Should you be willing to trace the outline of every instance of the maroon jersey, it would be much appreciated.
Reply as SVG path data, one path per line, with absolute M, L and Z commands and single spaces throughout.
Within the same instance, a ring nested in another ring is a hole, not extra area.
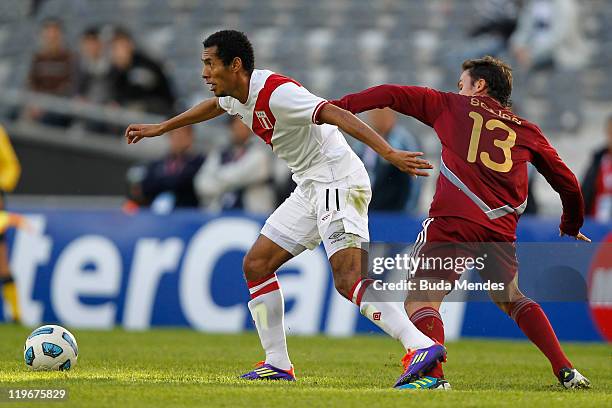
M 442 144 L 441 166 L 435 194 L 429 213 L 430 217 L 450 216 L 463 218 L 514 239 L 518 220 L 526 206 L 528 191 L 528 174 L 527 163 L 531 162 L 559 194 L 563 205 L 563 212 L 560 229 L 567 234 L 576 235 L 583 223 L 584 207 L 581 191 L 575 176 L 563 162 L 537 126 L 515 115 L 492 98 L 485 96 L 464 96 L 454 93 L 447 93 L 424 87 L 391 85 L 380 85 L 345 97 L 332 103 L 354 113 L 386 107 L 415 118 L 429 126 L 434 128 Z

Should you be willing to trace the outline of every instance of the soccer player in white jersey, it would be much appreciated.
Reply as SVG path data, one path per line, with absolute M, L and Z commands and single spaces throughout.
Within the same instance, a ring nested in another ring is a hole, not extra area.
M 243 375 L 245 379 L 295 380 L 293 366 L 288 355 L 284 325 L 284 299 L 275 273 L 280 266 L 306 249 L 314 249 L 322 240 L 331 265 L 335 286 L 340 294 L 359 306 L 361 313 L 403 344 L 404 348 L 423 353 L 422 362 L 414 367 L 414 379 L 445 358 L 445 349 L 420 332 L 410 321 L 401 304 L 386 302 L 371 284 L 373 280 L 362 277 L 362 244 L 369 242 L 367 209 L 371 194 L 369 179 L 361 161 L 350 148 L 338 128 L 366 144 L 383 157 L 403 171 L 416 176 L 426 176 L 431 165 L 419 157 L 422 153 L 394 150 L 383 138 L 352 114 L 312 94 L 293 79 L 265 70 L 254 69 L 254 51 L 247 37 L 239 31 L 225 30 L 213 34 L 204 41 L 202 76 L 215 96 L 160 124 L 132 124 L 126 130 L 127 143 L 136 143 L 144 138 L 158 136 L 171 130 L 214 118 L 224 113 L 236 115 L 260 137 L 292 170 L 297 187 L 287 200 L 268 218 L 258 238 L 244 258 L 243 270 L 251 296 L 248 306 L 256 326 L 266 357 L 254 370 Z

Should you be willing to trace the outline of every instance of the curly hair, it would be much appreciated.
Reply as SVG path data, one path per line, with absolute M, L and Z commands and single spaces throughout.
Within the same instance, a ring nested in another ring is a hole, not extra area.
M 213 33 L 203 41 L 204 48 L 217 47 L 217 54 L 225 66 L 229 66 L 236 57 L 241 59 L 243 68 L 250 74 L 253 72 L 255 63 L 254 52 L 252 45 L 244 33 L 234 30 L 224 30 Z
M 512 105 L 510 98 L 512 90 L 512 70 L 510 66 L 502 60 L 489 56 L 478 59 L 470 59 L 463 62 L 462 67 L 463 71 L 468 71 L 473 82 L 483 78 L 487 85 L 487 92 L 489 96 L 497 100 L 502 106 L 509 107 Z

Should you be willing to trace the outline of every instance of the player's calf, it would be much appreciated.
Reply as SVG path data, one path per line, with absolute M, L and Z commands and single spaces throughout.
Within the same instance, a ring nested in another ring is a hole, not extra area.
M 280 286 L 276 275 L 274 272 L 272 275 L 265 277 L 258 281 L 248 281 L 249 292 L 251 297 L 248 306 L 266 356 L 265 361 L 261 363 L 269 370 L 275 369 L 285 372 L 292 372 L 293 368 L 288 354 L 284 324 L 284 300 Z M 250 378 L 260 374 L 257 369 L 246 374 L 242 378 L 255 379 L 259 378 Z M 280 371 L 277 376 L 283 375 Z
M 410 319 L 415 326 L 422 332 L 430 338 L 440 344 L 444 345 L 445 340 L 444 325 L 442 318 L 438 311 L 440 304 L 438 303 L 430 303 L 418 302 L 418 308 L 412 307 L 413 303 L 408 305 L 407 310 L 411 310 Z M 441 362 L 439 363 L 426 373 L 427 376 L 439 379 L 444 379 L 444 373 Z
M 432 340 L 419 331 L 409 319 L 402 304 L 387 298 L 384 291 L 376 290 L 372 284 L 375 280 L 361 277 L 361 266 L 363 251 L 359 248 L 344 248 L 330 257 L 330 262 L 334 274 L 335 284 L 341 294 L 350 301 L 358 306 L 362 314 L 392 337 L 401 341 L 406 350 L 428 347 L 434 344 Z M 351 283 L 350 279 L 354 279 Z
M 547 358 L 551 365 L 553 373 L 557 376 L 564 385 L 561 375 L 567 371 L 579 373 L 573 369 L 573 366 L 563 351 L 555 333 L 546 315 L 539 304 L 524 296 L 523 298 L 511 303 L 508 308 L 508 314 L 516 323 L 523 332 L 540 350 Z
M 330 263 L 333 275 L 335 289 L 344 297 L 350 300 L 352 289 L 356 282 L 361 280 L 361 266 L 360 261 L 362 254 L 361 249 L 353 248 L 348 248 L 333 255 L 330 259 Z
M 388 299 L 384 291 L 377 290 L 374 284 L 374 280 L 366 278 L 359 278 L 352 286 L 348 299 L 359 307 L 360 313 L 367 318 L 392 337 L 400 341 L 406 350 L 415 350 L 429 347 L 435 345 L 434 341 L 421 332 L 409 319 L 401 303 Z
M 262 366 L 244 375 L 243 378 L 252 379 L 266 378 L 276 379 L 287 375 L 282 373 L 292 372 L 293 367 L 288 355 L 284 325 L 284 298 L 275 272 L 282 264 L 293 256 L 262 234 L 244 259 L 243 268 L 251 300 L 248 305 L 266 356 Z M 274 374 L 270 374 L 270 370 L 281 370 Z

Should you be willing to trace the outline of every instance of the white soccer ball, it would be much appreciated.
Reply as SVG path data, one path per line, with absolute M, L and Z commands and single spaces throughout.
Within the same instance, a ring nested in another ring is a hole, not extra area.
M 34 330 L 27 338 L 24 348 L 24 357 L 26 365 L 31 369 L 35 371 L 45 371 L 54 370 L 65 371 L 69 370 L 77 364 L 78 348 L 75 337 L 66 329 L 60 326 L 54 325 L 45 325 Z

